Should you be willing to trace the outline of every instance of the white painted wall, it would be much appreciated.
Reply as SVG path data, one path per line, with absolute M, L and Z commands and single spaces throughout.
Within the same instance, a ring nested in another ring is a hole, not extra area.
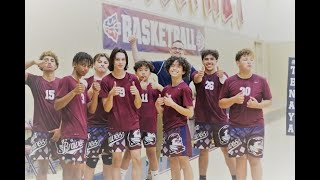
M 263 39 L 270 42 L 294 42 L 295 40 L 295 0 L 266 0 L 267 4 L 267 19 L 266 24 L 268 25 L 264 31 L 263 35 Z

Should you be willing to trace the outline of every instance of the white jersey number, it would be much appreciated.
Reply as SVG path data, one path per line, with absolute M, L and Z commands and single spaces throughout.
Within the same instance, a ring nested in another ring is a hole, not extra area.
M 148 94 L 146 93 L 145 93 L 141 94 L 142 103 L 143 102 L 148 102 Z
M 205 89 L 212 90 L 214 89 L 214 82 L 212 81 L 208 81 L 208 80 L 205 82 L 206 86 L 205 84 Z
M 121 97 L 125 97 L 125 89 L 122 87 L 120 87 L 119 97 L 120 96 Z
M 249 96 L 251 92 L 251 88 L 249 87 L 240 87 L 240 89 L 244 95 L 245 96 Z
M 54 100 L 55 96 L 55 90 L 46 90 L 45 92 L 46 94 L 45 99 L 48 100 Z
M 85 104 L 85 97 L 83 93 L 81 93 L 81 100 L 82 104 Z

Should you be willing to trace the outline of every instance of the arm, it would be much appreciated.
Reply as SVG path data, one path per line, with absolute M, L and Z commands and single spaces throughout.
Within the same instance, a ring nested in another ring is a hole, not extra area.
M 98 101 L 99 92 L 94 91 L 92 95 L 92 97 L 91 101 L 87 104 L 88 112 L 92 114 L 96 113 L 95 112 L 97 107 Z
M 262 109 L 263 109 L 272 105 L 272 100 L 263 100 L 263 101 L 259 103 L 259 107 Z
M 270 100 L 263 100 L 259 103 L 254 97 L 250 97 L 250 98 L 247 103 L 247 107 L 252 108 L 258 109 L 262 109 L 267 107 L 271 105 L 272 103 L 272 101 Z
M 194 109 L 193 106 L 189 106 L 186 108 L 183 107 L 175 103 L 173 104 L 175 105 L 171 106 L 173 108 L 178 112 L 183 115 L 188 117 L 192 117 L 194 113 Z
M 30 67 L 36 64 L 37 65 L 39 66 L 40 65 L 44 63 L 44 61 L 40 60 L 32 60 L 25 62 L 25 70 L 26 70 Z M 28 73 L 26 71 L 25 73 L 25 81 L 26 81 L 28 77 Z
M 139 56 L 136 40 L 136 38 L 133 34 L 132 36 L 129 36 L 129 42 L 131 46 L 132 52 L 132 54 L 134 62 L 135 64 L 138 60 L 139 62 L 140 57 Z
M 112 110 L 113 104 L 113 95 L 112 95 L 109 93 L 107 98 L 103 98 L 103 100 L 102 98 L 104 110 L 107 112 L 110 112 L 111 108 Z
M 156 89 L 160 91 L 161 93 L 164 88 L 163 86 L 156 82 L 151 82 L 152 88 L 152 89 Z
M 54 109 L 57 111 L 63 108 L 75 97 L 76 93 L 74 91 L 70 91 L 69 93 L 64 96 L 60 98 L 57 98 L 54 103 Z
M 160 93 L 159 96 L 156 101 L 155 104 L 156 109 L 158 113 L 162 118 L 163 114 L 163 111 L 164 109 L 162 105 L 164 105 L 164 98 L 160 96 L 162 95 Z
M 193 106 L 189 106 L 186 108 L 183 107 L 179 105 L 175 102 L 173 100 L 171 97 L 172 96 L 165 96 L 164 99 L 164 103 L 166 106 L 170 106 L 171 107 L 181 114 L 188 117 L 192 117 L 194 112 L 193 110 Z
M 163 116 L 163 112 L 164 108 L 160 105 L 157 105 L 157 103 L 155 103 L 156 105 L 155 106 L 157 111 L 160 116 Z
M 82 84 L 78 83 L 75 88 L 64 96 L 60 98 L 57 98 L 54 103 L 54 109 L 57 111 L 65 107 L 75 96 L 84 92 L 86 87 Z M 59 87 L 60 89 L 60 84 Z
M 236 103 L 239 104 L 243 104 L 244 100 L 244 96 L 242 92 L 242 91 L 240 92 L 234 96 L 229 98 L 223 98 L 219 100 L 219 107 L 225 109 L 230 107 L 234 104 Z
M 227 78 L 227 76 L 221 68 L 220 69 L 218 65 L 217 67 L 217 75 L 219 78 L 220 83 L 223 84 L 224 84 L 224 83 Z
M 107 97 L 106 98 L 102 98 L 103 105 L 104 109 L 106 112 L 110 112 L 113 106 L 113 97 L 117 95 L 119 95 L 120 91 L 119 87 L 116 86 L 116 82 L 114 82 L 114 86 L 113 87 L 109 92 Z
M 87 92 L 87 96 L 88 94 L 89 99 L 92 99 L 93 95 L 93 83 Z
M 99 83 L 95 81 L 94 81 L 91 86 L 90 88 L 87 93 L 89 98 L 92 100 L 87 104 L 88 111 L 89 113 L 94 114 L 96 110 L 98 102 L 98 99 L 99 93 L 101 89 L 100 83 Z M 89 91 L 90 89 L 91 91 L 90 93 Z
M 200 76 L 198 72 L 194 77 L 194 80 L 193 80 L 195 84 L 197 84 L 201 82 L 203 78 L 203 74 L 201 77 L 201 74 Z
M 196 73 L 194 76 L 193 80 L 195 84 L 197 84 L 201 82 L 202 82 L 202 81 L 204 74 L 205 69 L 203 65 L 202 68 L 202 69 L 197 72 Z
M 138 95 L 135 95 L 134 104 L 137 109 L 139 109 L 140 108 L 142 104 L 142 100 L 140 94 L 136 94 Z
M 219 77 L 219 80 L 221 84 L 225 84 L 224 83 L 227 78 L 227 76 L 225 75 L 221 76 L 223 77 Z
M 137 109 L 139 109 L 141 107 L 142 103 L 142 101 L 139 90 L 138 89 L 135 84 L 135 81 L 132 81 L 132 86 L 130 86 L 130 91 L 133 96 L 135 96 L 134 100 L 134 104 Z M 141 89 L 140 85 L 138 82 L 139 89 Z
M 219 107 L 223 109 L 224 109 L 231 107 L 234 103 L 235 105 L 235 101 L 234 97 L 230 97 L 232 98 L 223 98 L 219 100 Z
M 52 141 L 56 142 L 60 139 L 61 135 L 61 131 L 62 121 L 61 119 L 59 128 L 51 130 L 50 132 L 49 130 L 49 133 L 53 133 L 53 135 L 51 139 Z

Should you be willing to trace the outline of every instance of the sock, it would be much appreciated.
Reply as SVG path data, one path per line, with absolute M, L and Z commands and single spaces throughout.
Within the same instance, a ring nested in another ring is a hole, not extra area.
M 158 170 L 154 171 L 151 170 L 152 180 L 159 180 L 159 175 L 158 177 L 159 171 Z
M 232 175 L 232 180 L 236 180 L 236 175 Z
M 200 175 L 199 180 L 206 180 L 206 176 Z
M 125 180 L 126 174 L 127 172 L 128 171 L 120 168 L 120 170 L 121 180 Z

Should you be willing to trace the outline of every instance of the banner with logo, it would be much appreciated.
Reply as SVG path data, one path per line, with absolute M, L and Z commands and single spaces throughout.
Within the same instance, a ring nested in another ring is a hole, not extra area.
M 136 36 L 138 49 L 139 51 L 148 52 L 168 53 L 171 46 L 172 42 L 179 39 L 184 43 L 185 55 L 199 55 L 201 50 L 204 49 L 204 27 L 186 23 L 162 17 L 128 9 L 108 4 L 103 4 L 103 43 L 103 49 L 112 49 L 116 47 L 120 47 L 126 50 L 131 50 L 131 47 L 128 41 L 128 37 L 133 34 Z
M 290 57 L 289 59 L 288 74 L 287 94 L 287 99 L 286 126 L 286 134 L 294 136 L 295 134 L 295 58 Z

